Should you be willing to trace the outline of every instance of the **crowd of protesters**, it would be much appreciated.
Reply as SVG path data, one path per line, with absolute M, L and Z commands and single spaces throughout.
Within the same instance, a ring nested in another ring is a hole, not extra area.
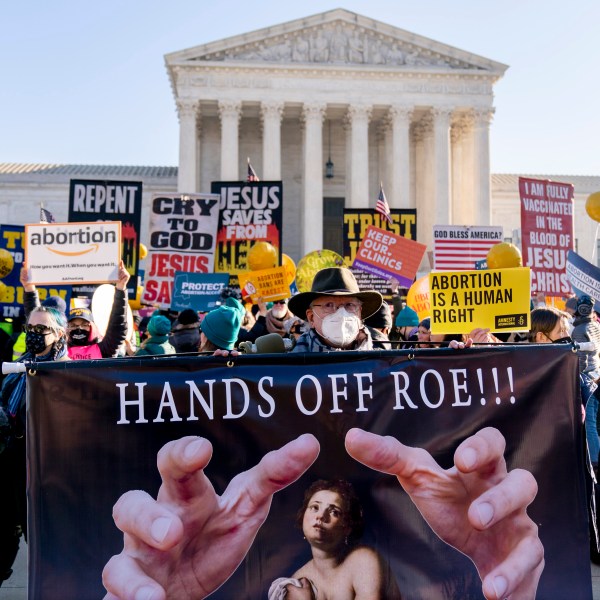
M 91 310 L 80 307 L 68 311 L 62 298 L 52 296 L 41 302 L 35 286 L 28 282 L 26 268 L 20 273 L 24 292 L 25 332 L 0 337 L 0 353 L 3 360 L 33 361 L 98 359 L 122 356 L 149 356 L 234 351 L 241 342 L 253 342 L 265 335 L 276 334 L 291 341 L 292 352 L 319 352 L 357 350 L 381 350 L 414 348 L 461 347 L 474 343 L 531 342 L 535 343 L 592 342 L 596 347 L 579 353 L 581 380 L 587 442 L 593 466 L 597 471 L 600 446 L 597 427 L 600 369 L 600 327 L 593 300 L 588 296 L 569 299 L 564 312 L 544 305 L 532 306 L 531 331 L 503 340 L 484 329 L 476 329 L 461 336 L 437 336 L 431 333 L 430 318 L 422 318 L 395 293 L 388 304 L 378 291 L 360 289 L 351 271 L 343 267 L 326 268 L 316 273 L 311 290 L 270 304 L 261 301 L 248 308 L 234 294 L 227 297 L 214 309 L 203 314 L 189 308 L 177 313 L 158 310 L 144 318 L 134 315 L 134 329 L 128 326 L 126 289 L 129 276 L 121 263 L 112 307 L 104 336 L 99 332 Z M 0 433 L 6 420 L 12 425 L 10 439 L 4 446 L 0 437 L 0 471 L 4 487 L 0 499 L 0 583 L 9 578 L 21 535 L 26 536 L 25 463 L 25 374 L 15 372 L 4 379 L 0 399 Z

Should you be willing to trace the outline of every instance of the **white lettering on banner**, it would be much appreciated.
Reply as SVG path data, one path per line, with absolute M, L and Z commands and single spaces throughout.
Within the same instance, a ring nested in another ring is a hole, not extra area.
M 74 184 L 73 209 L 76 212 L 84 212 L 128 214 L 135 214 L 135 194 L 138 187 L 123 185 L 124 186 L 89 184 Z
M 215 402 L 219 403 L 223 419 L 238 419 L 244 417 L 252 406 L 261 418 L 271 417 L 276 411 L 276 400 L 272 393 L 277 384 L 272 376 L 259 378 L 254 392 L 247 382 L 240 378 L 222 379 L 210 379 L 202 381 L 185 380 L 187 390 L 179 405 L 179 414 L 176 408 L 178 391 L 169 381 L 163 382 L 160 391 L 160 402 L 152 407 L 148 399 L 147 382 L 133 383 L 137 391 L 132 393 L 129 389 L 130 383 L 118 383 L 120 415 L 117 425 L 127 425 L 131 423 L 148 423 L 145 414 L 151 409 L 157 413 L 153 423 L 188 421 L 198 421 L 202 416 L 196 416 L 195 408 L 199 406 L 205 418 L 210 421 L 215 420 Z M 422 408 L 437 409 L 449 401 L 452 407 L 465 409 L 475 405 L 474 398 L 479 398 L 479 404 L 515 404 L 513 373 L 512 367 L 507 367 L 503 374 L 495 367 L 486 370 L 478 368 L 471 372 L 466 369 L 449 369 L 443 372 L 432 368 L 412 376 L 406 371 L 390 371 L 382 385 L 388 385 L 387 377 L 391 377 L 394 390 L 394 405 L 389 407 L 391 411 L 418 410 Z M 328 383 L 312 375 L 304 375 L 295 383 L 295 399 L 297 408 L 302 415 L 311 416 L 324 409 L 333 414 L 345 412 L 340 407 L 340 401 L 354 403 L 356 412 L 368 412 L 367 400 L 373 400 L 374 372 L 349 374 L 328 374 Z M 499 397 L 501 382 L 509 395 L 504 398 Z M 181 417 L 182 407 L 187 404 L 188 416 Z M 325 396 L 331 402 L 331 406 L 324 406 Z M 286 388 L 290 387 L 290 382 L 285 382 Z M 153 397 L 159 395 L 154 389 Z M 446 389 L 445 380 L 451 389 Z

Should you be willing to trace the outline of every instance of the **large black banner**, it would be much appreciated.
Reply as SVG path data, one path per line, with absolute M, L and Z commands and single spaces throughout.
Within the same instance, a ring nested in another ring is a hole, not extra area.
M 350 457 L 344 446 L 344 435 L 353 427 L 396 438 L 406 445 L 426 449 L 445 470 L 452 467 L 456 446 L 488 425 L 497 428 L 506 440 L 505 458 L 508 470 L 525 469 L 534 475 L 540 489 L 527 512 L 538 528 L 546 559 L 536 597 L 546 599 L 591 598 L 589 547 L 583 474 L 582 432 L 577 356 L 569 347 L 550 345 L 454 351 L 449 349 L 356 353 L 252 355 L 230 359 L 219 357 L 174 357 L 43 363 L 27 377 L 30 526 L 29 598 L 96 599 L 104 595 L 100 574 L 109 558 L 123 549 L 123 537 L 112 521 L 112 507 L 124 491 L 140 489 L 155 497 L 161 482 L 156 465 L 157 452 L 166 442 L 188 435 L 199 435 L 211 441 L 215 452 L 205 472 L 220 495 L 234 476 L 254 466 L 267 453 L 306 433 L 312 433 L 320 443 L 319 457 L 300 479 L 275 495 L 266 521 L 234 575 L 210 598 L 264 600 L 274 579 L 290 576 L 310 560 L 311 549 L 294 523 L 306 488 L 317 479 L 345 479 L 353 484 L 362 505 L 365 524 L 362 543 L 383 557 L 405 600 L 482 599 L 481 581 L 471 560 L 436 536 L 395 477 L 371 470 Z M 222 559 L 215 550 L 214 562 Z

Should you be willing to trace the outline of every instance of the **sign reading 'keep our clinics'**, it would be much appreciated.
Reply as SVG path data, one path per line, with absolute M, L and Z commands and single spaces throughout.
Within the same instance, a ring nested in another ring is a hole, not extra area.
M 107 283 L 117 281 L 121 252 L 121 222 L 74 223 L 30 224 L 25 225 L 25 261 L 28 267 L 31 284 Z
M 455 272 L 435 271 L 429 274 L 431 313 L 431 331 L 435 334 L 456 334 L 469 333 L 475 328 L 488 328 L 492 331 L 521 331 L 530 329 L 530 268 L 512 268 L 505 269 L 462 271 Z

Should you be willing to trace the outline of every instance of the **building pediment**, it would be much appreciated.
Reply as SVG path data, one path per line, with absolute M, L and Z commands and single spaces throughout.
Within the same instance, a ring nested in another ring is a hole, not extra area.
M 185 64 L 190 66 L 211 63 L 245 63 L 249 65 L 310 65 L 359 67 L 363 65 L 372 68 L 457 70 L 474 70 L 502 75 L 507 66 L 366 17 L 341 9 L 327 12 L 173 53 L 166 56 L 167 65 Z

